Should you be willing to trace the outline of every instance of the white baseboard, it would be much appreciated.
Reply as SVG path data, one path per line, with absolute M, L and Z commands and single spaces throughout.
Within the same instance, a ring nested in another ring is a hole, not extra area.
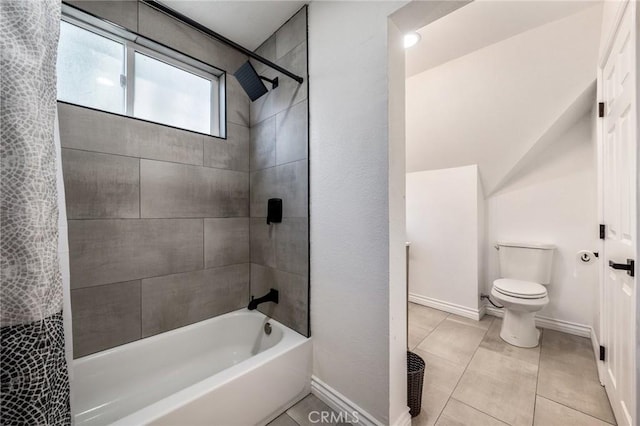
M 411 302 L 443 311 L 479 321 L 481 318 L 481 312 L 480 310 L 467 307 L 431 298 L 415 294 L 416 293 L 409 293 L 408 299 Z
M 482 319 L 486 314 L 487 316 L 487 307 L 486 305 L 482 305 L 479 310 L 479 319 Z
M 407 406 L 407 411 L 406 411 L 399 417 L 395 423 L 392 423 L 393 426 L 411 426 L 412 422 L 412 418 L 410 414 L 409 413 L 409 409 Z
M 595 330 L 591 327 L 591 340 L 596 361 L 599 381 L 602 386 L 604 386 L 604 362 L 599 360 L 600 354 L 600 346 L 597 335 L 596 336 Z
M 366 426 L 384 426 L 370 414 L 352 401 L 312 374 L 311 383 L 311 393 L 317 397 L 338 413 L 345 413 L 348 418 L 341 421 L 354 424 Z M 399 426 L 408 426 L 412 423 L 407 408 L 407 416 L 409 416 L 408 422 L 396 423 Z M 400 420 L 404 420 L 404 415 Z
M 537 327 L 545 328 L 562 332 L 583 337 L 592 338 L 592 330 L 591 326 L 561 320 L 538 316 L 536 316 L 535 319 Z M 503 310 L 490 306 L 486 306 L 485 309 L 487 314 L 499 317 L 503 317 Z

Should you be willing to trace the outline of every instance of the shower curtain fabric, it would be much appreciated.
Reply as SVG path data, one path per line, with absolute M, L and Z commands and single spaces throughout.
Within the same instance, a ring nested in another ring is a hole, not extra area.
M 61 5 L 59 0 L 1 0 L 0 5 L 1 91 L 0 156 L 0 269 L 1 273 L 0 302 L 0 386 L 0 425 L 71 425 L 68 375 L 65 357 L 62 309 L 63 294 L 58 255 L 58 220 L 54 134 L 56 103 L 56 64 Z

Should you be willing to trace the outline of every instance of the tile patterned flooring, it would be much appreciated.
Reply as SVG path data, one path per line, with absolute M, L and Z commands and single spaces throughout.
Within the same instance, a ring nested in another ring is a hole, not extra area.
M 615 425 L 615 420 L 603 387 L 598 382 L 596 362 L 589 339 L 549 330 L 542 330 L 541 346 L 529 349 L 518 348 L 505 343 L 499 336 L 502 319 L 486 316 L 479 322 L 411 303 L 409 309 L 409 347 L 426 361 L 426 366 L 421 414 L 412 420 L 412 426 L 521 426 L 600 426 Z M 269 426 L 305 426 L 313 424 L 307 415 L 312 411 L 332 410 L 315 396 L 309 395 L 271 422 Z M 333 423 L 316 423 L 326 425 L 337 425 Z
M 309 416 L 312 411 L 323 412 L 336 412 L 332 409 L 314 395 L 310 394 L 290 408 L 284 413 L 267 425 L 270 426 L 313 426 L 317 425 L 326 426 L 344 426 L 351 425 L 348 423 L 322 422 L 317 421 L 319 419 L 316 414 Z
M 486 316 L 479 322 L 411 303 L 409 309 L 409 347 L 427 362 L 421 414 L 412 420 L 413 426 L 491 425 L 578 426 L 598 426 L 615 425 L 615 420 L 604 390 L 597 379 L 597 369 L 590 339 L 542 329 L 541 346 L 529 349 L 518 348 L 505 343 L 499 336 L 502 319 Z

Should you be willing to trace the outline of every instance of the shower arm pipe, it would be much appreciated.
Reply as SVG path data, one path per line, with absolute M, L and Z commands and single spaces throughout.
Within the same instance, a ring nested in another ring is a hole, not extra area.
M 143 3 L 160 11 L 196 29 L 210 36 L 234 49 L 239 51 L 253 59 L 287 76 L 301 84 L 305 81 L 303 78 L 268 60 L 231 40 L 216 32 L 208 28 L 194 20 L 154 0 L 142 0 Z

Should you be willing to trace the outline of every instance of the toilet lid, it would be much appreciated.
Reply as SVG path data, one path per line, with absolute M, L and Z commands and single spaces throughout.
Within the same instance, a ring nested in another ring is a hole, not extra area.
M 538 283 L 527 281 L 512 279 L 499 279 L 494 282 L 494 288 L 499 292 L 508 296 L 519 298 L 529 299 L 544 298 L 547 294 L 546 288 L 542 285 Z

